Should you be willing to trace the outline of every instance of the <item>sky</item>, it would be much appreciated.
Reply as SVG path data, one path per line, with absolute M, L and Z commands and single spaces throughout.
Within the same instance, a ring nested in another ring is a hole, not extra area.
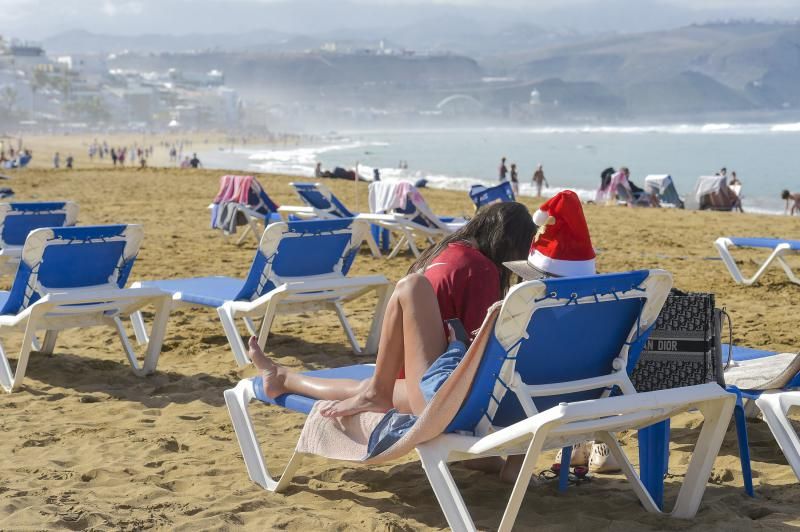
M 523 20 L 532 24 L 587 33 L 612 31 L 630 32 L 666 29 L 709 20 L 735 18 L 780 19 L 800 19 L 800 0 L 0 0 L 0 35 L 39 40 L 63 31 L 80 30 L 113 35 L 212 33 L 225 33 L 260 30 L 268 30 L 296 34 L 313 34 L 355 31 L 368 28 L 372 30 L 395 29 L 421 23 L 472 25 L 481 30 L 507 26 Z

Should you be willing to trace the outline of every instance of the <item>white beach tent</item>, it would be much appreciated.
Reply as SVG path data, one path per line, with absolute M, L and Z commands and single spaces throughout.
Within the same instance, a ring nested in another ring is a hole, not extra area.
M 700 209 L 724 210 L 728 211 L 732 210 L 738 199 L 734 191 L 729 187 L 725 176 L 716 175 L 714 176 L 703 176 L 699 177 L 692 193 L 686 200 L 686 208 L 695 210 Z
M 684 208 L 684 203 L 679 196 L 671 176 L 667 174 L 660 174 L 658 175 L 649 175 L 645 177 L 644 184 L 644 190 L 650 194 L 654 193 L 658 196 L 662 206 L 680 208 Z

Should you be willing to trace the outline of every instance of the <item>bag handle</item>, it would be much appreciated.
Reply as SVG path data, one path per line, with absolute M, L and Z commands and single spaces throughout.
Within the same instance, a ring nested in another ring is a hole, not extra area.
M 733 339 L 732 324 L 732 320 L 730 316 L 727 312 L 725 307 L 719 310 L 721 314 L 727 319 L 729 331 L 728 356 L 724 369 L 728 369 L 732 361 Z

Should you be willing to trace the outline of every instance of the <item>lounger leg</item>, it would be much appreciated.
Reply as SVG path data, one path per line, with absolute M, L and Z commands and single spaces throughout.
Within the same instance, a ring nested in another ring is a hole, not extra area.
M 416 449 L 420 457 L 423 468 L 450 528 L 455 532 L 471 532 L 476 530 L 474 523 L 456 484 L 449 470 L 447 462 L 447 450 L 436 444 L 430 442 L 419 445 Z
M 622 450 L 617 439 L 614 434 L 608 433 L 599 433 L 597 436 L 600 441 L 608 446 L 611 454 L 617 462 L 623 473 L 630 483 L 633 490 L 639 499 L 646 511 L 653 513 L 661 513 L 661 510 L 644 484 L 636 470 Z
M 227 305 L 223 305 L 217 308 L 218 315 L 222 324 L 224 332 L 231 348 L 236 362 L 239 367 L 245 367 L 249 362 L 246 352 L 246 348 L 243 342 L 240 334 L 236 326 L 236 322 L 232 310 Z
M 696 406 L 703 416 L 704 420 L 700 435 L 696 443 L 688 469 L 671 515 L 678 518 L 690 519 L 696 514 L 706 487 L 712 467 L 717 456 L 730 421 L 735 403 L 735 399 L 732 394 L 728 397 L 702 403 Z
M 130 317 L 131 322 L 134 332 L 134 334 L 138 344 L 142 345 L 146 345 L 149 341 L 148 336 L 143 318 L 141 311 L 137 311 L 131 314 Z
M 264 317 L 262 321 L 258 337 L 258 342 L 261 348 L 265 349 L 269 334 L 281 300 L 285 297 L 285 292 L 273 295 L 267 304 Z
M 284 490 L 288 485 L 297 469 L 301 464 L 303 455 L 294 453 L 280 477 L 277 481 L 269 474 L 248 412 L 248 406 L 253 397 L 252 389 L 247 388 L 252 386 L 249 381 L 242 381 L 234 389 L 226 390 L 224 396 L 227 407 L 250 479 L 267 490 L 277 492 Z
M 406 239 L 407 241 L 407 237 L 404 232 L 398 239 L 396 244 L 389 256 L 386 258 L 391 259 L 397 256 L 402 249 L 407 246 Z
M 258 333 L 257 329 L 252 319 L 246 316 L 242 318 L 242 319 L 249 334 L 255 337 Z
M 393 284 L 379 286 L 376 291 L 378 299 L 369 333 L 364 351 L 364 354 L 372 355 L 377 353 L 380 339 L 380 334 L 388 301 L 393 291 Z
M 366 231 L 363 242 L 366 242 L 374 258 L 380 258 L 382 255 L 379 247 L 374 237 L 370 231 Z
M 796 476 L 800 480 L 800 439 L 788 418 L 789 410 L 793 407 L 800 406 L 800 392 L 791 392 L 785 391 L 774 393 L 763 393 L 756 401 L 757 406 L 761 409 L 763 416 Z
M 786 261 L 782 255 L 777 257 L 777 259 L 790 281 L 796 284 L 800 284 L 800 279 L 794 272 L 791 267 Z
M 151 374 L 156 370 L 158 359 L 160 355 L 166 333 L 167 326 L 172 306 L 172 302 L 171 298 L 165 298 L 155 304 L 155 312 L 152 326 L 146 348 L 143 366 L 143 370 L 145 374 Z
M 29 321 L 24 334 L 19 354 L 17 361 L 16 370 L 12 371 L 9 361 L 4 350 L 0 347 L 0 384 L 6 392 L 10 393 L 18 389 L 25 375 L 33 341 L 35 337 L 34 329 Z
M 44 354 L 51 355 L 54 350 L 57 338 L 58 332 L 57 330 L 47 330 L 45 335 L 44 342 L 40 350 Z
M 741 395 L 737 394 L 736 403 L 734 409 L 734 417 L 736 425 L 739 450 L 744 486 L 746 492 L 750 497 L 754 497 L 754 493 L 752 475 L 748 436 L 744 404 Z
M 520 471 L 513 488 L 505 511 L 498 529 L 499 532 L 511 531 L 518 514 L 519 509 L 531 479 L 536 463 L 541 452 L 548 431 L 543 427 L 533 434 L 522 464 Z
M 339 319 L 340 323 L 355 354 L 366 354 L 362 351 L 354 332 L 351 327 L 342 306 L 340 302 L 334 302 L 332 305 Z

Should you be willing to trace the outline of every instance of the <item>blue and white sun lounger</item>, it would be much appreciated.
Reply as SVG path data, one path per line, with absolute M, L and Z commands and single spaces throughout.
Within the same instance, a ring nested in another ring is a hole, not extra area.
M 800 405 L 800 355 L 793 353 L 780 354 L 768 351 L 736 346 L 733 350 L 734 367 L 727 370 L 725 376 L 729 391 L 737 394 L 735 414 L 745 489 L 750 496 L 754 496 L 746 422 L 747 414 L 756 414 L 747 406 L 754 405 L 762 414 L 764 419 L 797 478 L 800 480 L 800 438 L 788 418 L 789 410 Z M 758 380 L 768 379 L 773 376 L 787 382 L 782 388 L 765 390 L 748 389 L 748 384 Z
M 719 237 L 714 244 L 735 282 L 739 284 L 752 285 L 761 277 L 773 261 L 777 260 L 787 275 L 790 281 L 796 284 L 800 284 L 800 278 L 793 271 L 791 267 L 784 259 L 785 255 L 800 253 L 800 241 L 796 240 L 769 238 L 749 238 Z M 770 249 L 771 253 L 751 278 L 745 278 L 736 263 L 730 252 L 731 246 L 740 247 Z
M 11 392 L 19 387 L 25 374 L 29 356 L 38 331 L 46 331 L 42 352 L 48 354 L 53 352 L 58 332 L 63 329 L 104 325 L 115 327 L 135 375 L 145 375 L 155 371 L 163 340 L 170 304 L 170 295 L 153 288 L 124 288 L 141 243 L 143 231 L 139 225 L 111 225 L 64 228 L 50 228 L 36 229 L 29 234 L 23 247 L 20 264 L 10 291 L 0 293 L 0 337 L 5 342 L 10 331 L 23 332 L 23 337 L 14 372 L 4 350 L 0 348 L 0 383 L 5 391 Z M 141 366 L 130 343 L 121 319 L 149 305 L 155 306 L 155 317 Z
M 315 216 L 322 218 L 355 217 L 387 230 L 399 236 L 388 258 L 393 258 L 402 250 L 408 248 L 418 257 L 421 253 L 414 241 L 418 238 L 432 242 L 462 227 L 466 220 L 453 218 L 439 217 L 432 213 L 424 202 L 407 200 L 405 207 L 386 214 L 368 213 L 353 213 L 338 199 L 328 187 L 320 183 L 291 183 L 307 207 L 281 207 L 278 212 L 303 217 Z M 372 235 L 367 241 L 375 256 L 379 256 L 379 251 Z
M 469 195 L 474 204 L 476 209 L 478 209 L 486 205 L 502 202 L 509 202 L 516 201 L 510 181 L 505 181 L 497 185 L 489 187 L 482 185 L 474 185 L 470 188 Z
M 346 276 L 356 256 L 365 232 L 369 231 L 367 224 L 350 219 L 283 222 L 270 224 L 264 232 L 248 275 L 244 280 L 223 276 L 138 282 L 133 285 L 158 288 L 172 294 L 174 304 L 216 308 L 238 366 L 249 364 L 245 346 L 236 324 L 236 318 L 243 318 L 249 332 L 258 336 L 260 345 L 264 348 L 276 312 L 299 313 L 316 310 L 332 310 L 336 312 L 353 350 L 357 353 L 371 354 L 376 352 L 385 307 L 392 289 L 391 283 L 382 275 L 351 277 Z M 365 348 L 361 348 L 344 312 L 342 304 L 375 290 L 378 299 L 368 339 Z M 139 341 L 146 341 L 141 314 L 132 317 Z M 252 318 L 263 318 L 259 333 L 253 323 Z
M 77 221 L 78 205 L 72 202 L 22 202 L 0 203 L 0 275 L 7 274 L 13 274 L 17 267 L 25 241 L 29 233 L 36 229 L 47 227 L 60 227 L 73 226 Z
M 714 384 L 637 394 L 628 376 L 671 287 L 671 275 L 658 270 L 575 278 L 525 282 L 512 288 L 504 301 L 493 328 L 470 391 L 445 433 L 416 447 L 427 476 L 450 527 L 454 530 L 475 530 L 475 525 L 448 468 L 448 462 L 488 456 L 525 455 L 522 470 L 512 491 L 499 530 L 511 530 L 541 451 L 566 447 L 585 440 L 600 440 L 608 445 L 647 512 L 661 512 L 616 441 L 615 432 L 642 428 L 696 408 L 705 418 L 684 482 L 671 515 L 689 519 L 696 513 L 731 416 L 735 397 Z M 254 399 L 307 413 L 315 401 L 299 395 L 285 395 L 273 400 L 264 396 L 260 378 L 243 380 L 224 395 L 250 478 L 269 491 L 283 491 L 289 484 L 304 455 L 296 451 L 279 479 L 271 477 L 247 410 Z M 372 375 L 372 366 L 354 366 L 312 373 L 321 377 L 365 379 Z M 623 395 L 610 396 L 615 386 Z

